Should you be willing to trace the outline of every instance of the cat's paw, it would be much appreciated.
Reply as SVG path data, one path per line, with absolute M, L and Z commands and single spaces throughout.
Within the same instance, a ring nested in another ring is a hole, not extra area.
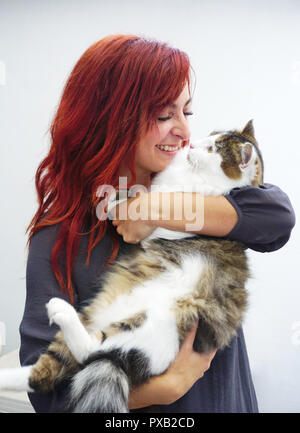
M 62 327 L 70 323 L 76 318 L 77 314 L 73 306 L 64 300 L 59 298 L 52 298 L 46 305 L 50 326 L 54 323 Z

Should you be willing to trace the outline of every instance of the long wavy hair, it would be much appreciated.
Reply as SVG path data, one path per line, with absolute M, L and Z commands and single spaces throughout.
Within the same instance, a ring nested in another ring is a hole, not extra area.
M 74 67 L 65 85 L 59 105 L 50 127 L 51 143 L 49 152 L 39 165 L 35 177 L 35 183 L 38 199 L 38 208 L 26 231 L 29 235 L 27 244 L 29 248 L 33 235 L 44 227 L 60 223 L 58 235 L 51 254 L 51 264 L 56 278 L 63 292 L 68 293 L 71 303 L 75 303 L 72 282 L 72 271 L 79 245 L 79 235 L 90 234 L 88 245 L 86 265 L 89 263 L 91 251 L 109 229 L 112 240 L 112 248 L 108 263 L 114 261 L 119 249 L 119 237 L 107 219 L 101 220 L 97 218 L 95 210 L 100 200 L 98 188 L 102 185 L 110 185 L 117 188 L 121 163 L 125 160 L 133 176 L 130 186 L 134 184 L 136 179 L 134 163 L 137 143 L 155 122 L 156 116 L 163 108 L 176 100 L 186 84 L 190 85 L 190 63 L 187 54 L 162 42 L 133 35 L 113 35 L 101 39 L 86 50 Z M 59 257 L 65 252 L 66 282 L 59 266 Z M 83 232 L 88 226 L 88 232 Z

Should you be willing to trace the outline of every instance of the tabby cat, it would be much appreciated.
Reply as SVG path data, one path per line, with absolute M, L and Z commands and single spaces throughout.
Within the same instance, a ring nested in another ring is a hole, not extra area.
M 241 324 L 247 304 L 247 295 L 245 287 L 249 274 L 244 245 L 233 241 L 158 228 L 147 238 L 137 245 L 133 245 L 130 255 L 122 256 L 112 264 L 97 283 L 101 288 L 93 300 L 78 313 L 70 304 L 60 298 L 52 298 L 47 306 L 50 323 L 55 323 L 61 327 L 54 340 L 33 366 L 0 370 L 0 388 L 24 390 L 31 392 L 46 392 L 64 378 L 72 377 L 69 411 L 77 412 L 128 412 L 128 396 L 131 388 L 146 381 L 152 376 L 161 374 L 169 368 L 192 325 L 199 319 L 199 324 L 193 348 L 200 353 L 222 348 L 229 344 Z M 252 184 L 256 186 L 263 183 L 263 161 L 254 136 L 253 124 L 250 120 L 242 130 L 218 131 L 211 133 L 208 137 L 180 150 L 166 169 L 155 176 L 151 184 L 158 189 L 160 185 L 168 186 L 170 192 L 179 182 L 184 190 L 197 191 L 205 195 L 224 195 L 234 188 Z

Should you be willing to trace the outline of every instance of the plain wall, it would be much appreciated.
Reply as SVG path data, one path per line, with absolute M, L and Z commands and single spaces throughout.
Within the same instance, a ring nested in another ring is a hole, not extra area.
M 0 127 L 1 225 L 0 320 L 5 323 L 7 334 L 4 352 L 9 352 L 19 346 L 18 328 L 22 317 L 25 298 L 25 280 L 27 255 L 25 231 L 37 207 L 34 178 L 38 164 L 46 154 L 49 144 L 48 129 L 66 79 L 75 63 L 86 48 L 105 35 L 116 33 L 132 33 L 164 40 L 186 51 L 190 56 L 197 80 L 191 124 L 193 138 L 200 138 L 216 128 L 228 129 L 241 127 L 252 118 L 265 161 L 266 169 L 265 181 L 280 186 L 289 196 L 297 214 L 300 206 L 299 191 L 300 144 L 298 131 L 300 116 L 300 1 L 274 1 L 154 0 L 109 0 L 54 0 L 28 1 L 0 0 Z M 299 274 L 300 242 L 299 229 L 296 225 L 288 245 L 276 252 L 263 254 L 249 251 L 253 277 L 249 283 L 250 305 L 244 327 L 251 366 L 261 412 L 300 412 L 300 283 Z

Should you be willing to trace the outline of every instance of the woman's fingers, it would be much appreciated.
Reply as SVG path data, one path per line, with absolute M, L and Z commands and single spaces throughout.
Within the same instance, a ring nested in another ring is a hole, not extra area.
M 192 327 L 188 334 L 187 335 L 182 345 L 180 350 L 186 351 L 184 350 L 192 351 L 193 349 L 193 345 L 194 341 L 198 326 L 198 320 Z

